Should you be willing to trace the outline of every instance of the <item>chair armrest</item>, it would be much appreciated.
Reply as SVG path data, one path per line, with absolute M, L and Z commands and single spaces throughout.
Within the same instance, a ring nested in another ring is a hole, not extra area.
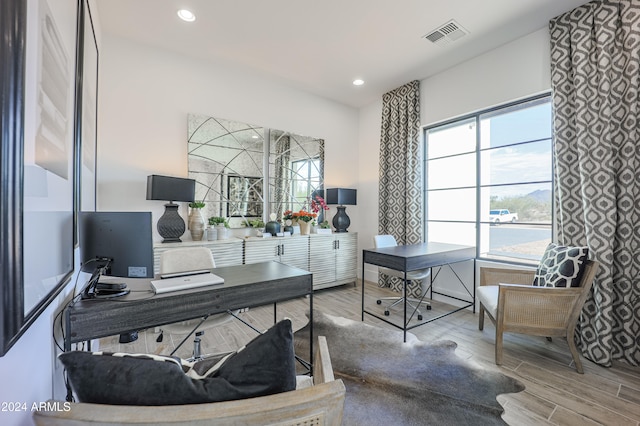
M 498 297 L 498 316 L 496 320 L 504 325 L 504 331 L 526 332 L 530 334 L 534 334 L 546 336 L 565 335 L 568 327 L 574 326 L 582 307 L 581 301 L 583 292 L 589 288 L 578 287 L 574 288 L 560 288 L 500 283 Z
M 506 269 L 504 268 L 490 268 L 482 267 L 480 270 L 480 286 L 487 285 L 497 285 L 501 283 L 508 283 L 528 285 L 532 285 L 535 274 L 535 270 Z
M 318 336 L 317 345 L 314 357 L 313 368 L 313 379 L 314 385 L 325 383 L 335 380 L 332 366 L 327 343 L 325 336 Z
M 37 411 L 33 413 L 33 420 L 37 426 L 106 425 L 141 425 L 202 426 L 215 424 L 257 426 L 268 424 L 291 426 L 303 424 L 320 424 L 330 426 L 340 426 L 342 419 L 346 389 L 341 379 L 299 390 L 261 397 L 222 402 L 166 406 L 124 406 L 87 403 L 72 403 L 66 406 L 60 401 L 49 401 L 47 406 L 62 407 L 56 411 Z

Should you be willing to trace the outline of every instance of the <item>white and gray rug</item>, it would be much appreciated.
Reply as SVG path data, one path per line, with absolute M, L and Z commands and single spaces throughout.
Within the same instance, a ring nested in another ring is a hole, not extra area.
M 504 410 L 495 398 L 498 394 L 520 392 L 525 388 L 520 382 L 501 373 L 489 371 L 471 364 L 455 354 L 456 342 L 446 340 L 429 343 L 420 341 L 415 335 L 408 333 L 406 343 L 402 343 L 402 332 L 378 327 L 340 317 L 314 312 L 314 336 L 326 336 L 335 376 L 344 381 L 347 390 L 343 424 L 348 426 L 355 425 L 483 425 L 506 424 L 500 417 Z M 298 354 L 304 357 L 308 352 L 308 325 L 295 332 L 295 347 Z

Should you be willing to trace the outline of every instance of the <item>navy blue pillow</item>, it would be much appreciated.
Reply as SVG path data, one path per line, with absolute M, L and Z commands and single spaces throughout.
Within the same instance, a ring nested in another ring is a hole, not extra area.
M 214 402 L 262 396 L 294 390 L 296 385 L 293 335 L 290 320 L 283 320 L 225 359 L 215 368 L 211 368 L 209 360 L 191 364 L 175 358 L 150 355 L 95 353 L 77 351 L 62 353 L 58 357 L 66 368 L 71 386 L 80 402 L 120 405 L 172 405 Z M 195 378 L 191 370 L 209 373 Z

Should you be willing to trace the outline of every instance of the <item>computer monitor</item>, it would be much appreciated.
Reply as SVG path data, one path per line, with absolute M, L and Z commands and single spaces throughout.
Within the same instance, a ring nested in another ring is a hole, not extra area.
M 79 212 L 79 238 L 82 270 L 91 274 L 102 267 L 102 274 L 120 277 L 130 277 L 135 278 L 154 277 L 154 267 L 152 233 L 152 217 L 151 212 Z

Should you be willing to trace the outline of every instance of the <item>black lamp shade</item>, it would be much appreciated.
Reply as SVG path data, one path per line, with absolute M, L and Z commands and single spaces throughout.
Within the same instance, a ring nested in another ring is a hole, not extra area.
M 332 205 L 357 205 L 357 189 L 335 188 L 330 188 L 326 190 L 326 194 L 325 203 Z
M 191 179 L 157 175 L 151 175 L 147 177 L 147 191 L 146 200 L 152 200 L 175 201 L 181 201 L 192 202 L 195 198 L 195 180 Z

